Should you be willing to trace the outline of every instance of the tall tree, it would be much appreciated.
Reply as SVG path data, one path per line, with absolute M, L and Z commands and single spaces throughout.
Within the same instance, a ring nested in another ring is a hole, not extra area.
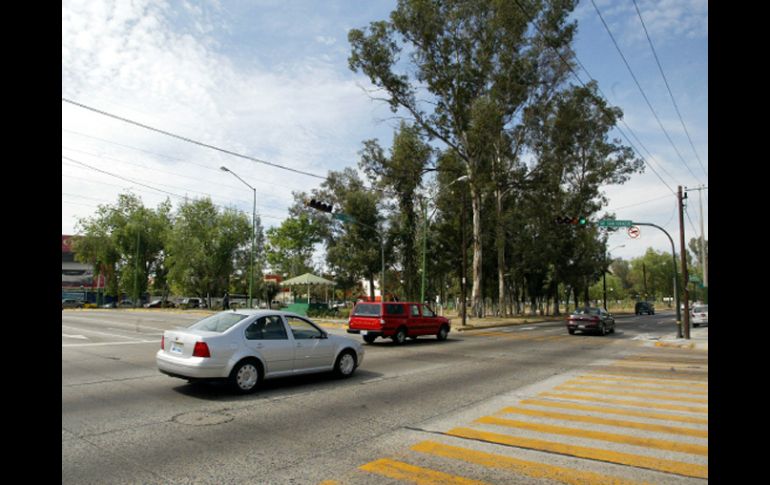
M 169 279 L 173 287 L 180 293 L 191 294 L 203 298 L 223 294 L 229 287 L 236 252 L 248 246 L 251 240 L 249 216 L 231 209 L 218 210 L 208 197 L 185 202 L 178 208 L 173 229 L 170 233 L 167 244 L 168 253 L 166 260 L 169 266 Z
M 418 245 L 416 240 L 418 217 L 416 209 L 418 193 L 423 173 L 430 164 L 432 151 L 429 145 L 421 139 L 418 128 L 402 121 L 395 135 L 389 157 L 384 155 L 384 151 L 375 140 L 365 141 L 359 165 L 377 187 L 388 191 L 394 195 L 396 202 L 394 222 L 389 229 L 395 240 L 395 248 L 400 260 L 404 287 L 404 296 L 411 301 L 417 301 L 420 291 L 420 279 L 418 259 Z
M 473 232 L 473 298 L 475 315 L 481 316 L 482 290 L 482 203 L 492 159 L 488 149 L 490 137 L 497 138 L 499 134 L 486 130 L 493 115 L 492 126 L 505 127 L 537 86 L 544 70 L 553 73 L 552 64 L 543 63 L 544 46 L 561 51 L 571 42 L 574 25 L 566 25 L 566 18 L 577 3 L 573 0 L 543 2 L 536 0 L 449 0 L 440 2 L 425 0 L 400 0 L 389 21 L 372 22 L 366 30 L 352 29 L 348 36 L 353 49 L 348 62 L 352 70 L 364 72 L 376 86 L 384 90 L 392 110 L 403 109 L 420 128 L 441 141 L 458 156 L 469 179 Z M 409 63 L 400 62 L 400 53 L 409 51 Z
M 119 194 L 117 203 L 113 205 L 100 205 L 93 217 L 78 219 L 78 231 L 82 234 L 75 239 L 73 247 L 80 261 L 91 263 L 95 268 L 95 273 L 102 271 L 108 273 L 106 293 L 117 297 L 121 291 L 132 295 L 137 299 L 148 290 L 148 276 L 151 271 L 163 278 L 165 271 L 162 260 L 167 230 L 170 225 L 170 214 L 171 206 L 168 200 L 159 205 L 157 210 L 146 208 L 138 196 L 129 194 Z

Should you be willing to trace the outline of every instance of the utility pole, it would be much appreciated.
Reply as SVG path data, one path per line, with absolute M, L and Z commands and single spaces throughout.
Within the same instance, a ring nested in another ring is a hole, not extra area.
M 462 300 L 461 304 L 462 318 L 462 327 L 466 327 L 466 277 L 467 273 L 466 262 L 466 234 L 465 230 L 466 208 L 466 202 L 465 191 L 462 192 L 461 221 L 461 228 L 462 238 L 461 247 L 462 271 L 461 286 Z
M 678 200 L 680 232 L 680 250 L 683 284 L 684 325 L 684 339 L 690 339 L 689 299 L 689 291 L 687 285 L 689 279 L 687 266 L 685 240 L 684 215 L 684 201 L 687 197 L 686 192 L 683 196 L 682 186 L 678 186 Z

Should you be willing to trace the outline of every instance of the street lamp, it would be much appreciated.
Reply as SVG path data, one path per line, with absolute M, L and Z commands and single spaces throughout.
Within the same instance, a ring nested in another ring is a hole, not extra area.
M 254 257 L 255 249 L 256 227 L 256 189 L 246 182 L 234 172 L 224 166 L 220 166 L 221 170 L 230 173 L 247 186 L 253 191 L 253 202 L 252 225 L 251 231 L 252 239 L 250 258 L 249 296 L 248 303 L 249 308 L 253 308 L 252 301 L 252 294 L 254 275 Z
M 422 269 L 421 292 L 420 302 L 424 304 L 425 282 L 426 249 L 427 229 L 428 226 L 427 201 L 424 207 L 423 234 L 422 261 Z M 445 189 L 457 182 L 466 180 L 470 177 L 468 175 L 464 175 L 447 184 L 444 188 Z M 431 201 L 438 195 L 438 193 L 433 197 L 427 199 Z M 465 303 L 463 300 L 463 313 Z M 463 325 L 465 324 L 465 320 L 463 318 Z M 465 274 L 463 274 L 463 279 L 465 278 Z

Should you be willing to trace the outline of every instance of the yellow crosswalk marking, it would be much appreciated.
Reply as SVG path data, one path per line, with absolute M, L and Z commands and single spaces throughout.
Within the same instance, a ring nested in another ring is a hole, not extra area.
M 650 399 L 691 403 L 700 404 L 708 404 L 708 399 L 686 397 L 652 393 L 643 393 L 628 391 L 614 391 L 601 389 L 597 390 L 593 390 L 582 387 L 577 387 L 565 385 L 561 385 L 553 388 L 556 390 L 563 390 L 606 395 L 613 396 L 623 396 L 640 397 Z
M 516 414 L 579 422 L 643 430 L 645 431 L 658 432 L 703 438 L 708 438 L 708 431 L 688 428 L 621 420 L 601 418 L 592 416 L 581 415 L 543 411 L 517 407 L 507 407 L 500 410 L 499 413 Z
M 708 467 L 706 466 L 645 456 L 587 447 L 567 445 L 561 443 L 486 432 L 468 428 L 459 427 L 449 430 L 447 434 L 459 437 L 479 440 L 494 443 L 561 454 L 643 468 L 667 472 L 690 477 L 701 478 L 708 478 Z
M 698 418 L 673 414 L 646 412 L 616 408 L 593 406 L 574 403 L 556 401 L 544 400 L 532 398 L 522 400 L 520 404 L 576 410 L 594 412 L 600 412 L 604 414 L 612 414 L 662 420 L 676 422 L 705 425 L 709 424 L 707 419 Z
M 686 406 L 654 403 L 647 401 L 633 401 L 614 399 L 605 399 L 579 395 L 569 394 L 563 394 L 547 392 L 543 392 L 538 396 L 558 398 L 570 400 L 574 400 L 612 404 L 623 405 L 635 407 L 649 408 L 689 412 L 693 413 L 708 414 L 708 407 Z
M 420 485 L 488 485 L 484 482 L 465 478 L 421 467 L 390 459 L 384 458 L 360 466 L 359 469 L 387 477 L 410 482 Z
M 697 387 L 705 389 L 708 389 L 708 384 L 700 381 L 684 380 L 669 378 L 653 378 L 651 377 L 637 378 L 630 376 L 606 375 L 597 375 L 596 373 L 592 375 L 582 375 L 577 377 L 580 379 L 586 379 L 606 381 L 618 381 L 632 383 L 646 383 L 666 385 L 677 386 Z
M 586 430 L 575 428 L 534 423 L 491 416 L 485 416 L 474 420 L 475 423 L 496 425 L 538 432 L 598 440 L 675 452 L 694 454 L 708 456 L 708 447 L 704 446 L 667 440 L 640 437 L 629 435 Z
M 633 481 L 602 474 L 522 460 L 502 455 L 482 452 L 460 447 L 453 446 L 431 441 L 424 441 L 412 446 L 412 450 L 437 456 L 459 460 L 488 467 L 510 471 L 533 477 L 553 480 L 574 485 L 633 485 L 639 483 Z
M 564 383 L 564 385 L 577 386 L 587 389 L 595 389 L 599 390 L 606 389 L 623 389 L 647 391 L 659 391 L 674 394 L 684 394 L 702 396 L 708 396 L 708 391 L 700 391 L 688 389 L 676 389 L 665 386 L 654 386 L 635 384 L 627 384 L 623 382 L 601 383 L 579 379 L 574 379 Z

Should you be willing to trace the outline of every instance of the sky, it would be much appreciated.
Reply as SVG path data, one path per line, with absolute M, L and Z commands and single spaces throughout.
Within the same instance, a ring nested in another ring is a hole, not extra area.
M 225 166 L 257 190 L 257 211 L 265 228 L 280 225 L 293 201 L 291 191 L 311 191 L 323 180 L 258 162 L 264 161 L 322 177 L 330 171 L 357 166 L 363 141 L 376 138 L 389 149 L 398 121 L 386 105 L 367 94 L 372 87 L 365 75 L 349 70 L 347 31 L 388 17 L 397 0 L 312 0 L 158 1 L 63 0 L 62 9 L 62 234 L 77 234 L 77 219 L 91 216 L 100 204 L 115 204 L 119 193 L 133 192 L 150 208 L 169 198 L 176 208 L 186 198 L 210 197 L 218 206 L 235 208 L 252 215 L 252 190 L 220 167 Z M 633 175 L 626 184 L 601 188 L 609 202 L 604 210 L 621 218 L 665 227 L 679 249 L 679 229 L 675 194 L 679 185 L 692 189 L 708 183 L 708 1 L 700 0 L 581 0 L 571 17 L 579 23 L 573 46 L 583 69 L 577 71 L 582 83 L 594 78 L 610 104 L 623 109 L 623 122 L 611 136 L 632 145 L 645 162 L 645 173 Z M 648 248 L 671 253 L 670 243 L 662 232 L 642 225 L 640 238 L 633 239 L 622 229 L 611 235 L 607 246 L 612 256 L 628 259 L 642 256 Z M 699 193 L 703 195 L 703 225 L 708 240 L 708 190 L 689 192 L 685 222 L 686 240 L 700 235 Z M 185 141 L 86 109 L 69 101 L 248 157 L 242 158 Z M 604 26 L 605 22 L 633 73 L 633 77 Z

